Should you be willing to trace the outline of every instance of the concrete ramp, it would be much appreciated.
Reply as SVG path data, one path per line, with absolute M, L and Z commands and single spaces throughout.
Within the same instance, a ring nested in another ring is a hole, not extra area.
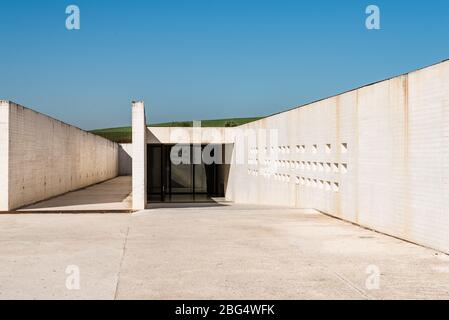
M 75 191 L 47 200 L 26 207 L 16 211 L 18 213 L 128 213 L 132 212 L 132 181 L 130 176 L 122 176 L 82 189 Z

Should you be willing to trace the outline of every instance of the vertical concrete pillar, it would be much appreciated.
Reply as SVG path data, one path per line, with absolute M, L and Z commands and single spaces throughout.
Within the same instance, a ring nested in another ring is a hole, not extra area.
M 10 114 L 9 102 L 0 100 L 0 211 L 10 211 L 9 204 L 9 112 Z
M 133 148 L 132 171 L 132 185 L 133 207 L 134 210 L 142 210 L 146 208 L 147 202 L 147 148 L 146 133 L 147 131 L 144 102 L 132 102 L 132 140 Z

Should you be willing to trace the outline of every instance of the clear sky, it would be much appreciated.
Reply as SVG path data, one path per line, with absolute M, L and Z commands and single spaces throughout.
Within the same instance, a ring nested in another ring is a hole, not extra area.
M 327 0 L 304 1 L 300 0 L 76 0 L 71 1 L 53 0 L 0 0 L 0 99 L 11 100 L 85 129 L 130 125 L 130 101 L 145 99 L 148 122 L 258 116 L 274 113 L 449 58 L 449 0 Z M 380 7 L 381 13 L 381 30 L 368 30 L 365 26 L 365 8 L 372 3 Z M 81 12 L 81 30 L 66 30 L 66 6 L 77 4 Z

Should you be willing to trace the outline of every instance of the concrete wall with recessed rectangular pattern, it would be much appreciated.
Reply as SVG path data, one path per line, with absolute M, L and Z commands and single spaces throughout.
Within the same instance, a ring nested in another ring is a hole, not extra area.
M 243 126 L 238 129 L 257 131 L 256 139 L 244 139 L 241 143 L 249 161 L 232 165 L 227 188 L 227 199 L 240 203 L 264 204 L 316 209 L 328 214 L 395 236 L 449 253 L 449 61 L 368 86 L 263 119 Z M 273 144 L 259 132 L 269 130 L 277 131 L 278 139 Z M 242 148 L 236 140 L 235 149 Z

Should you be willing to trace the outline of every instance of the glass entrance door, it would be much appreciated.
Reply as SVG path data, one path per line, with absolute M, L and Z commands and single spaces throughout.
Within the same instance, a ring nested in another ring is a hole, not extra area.
M 204 197 L 216 195 L 217 189 L 216 177 L 217 175 L 217 168 L 216 164 L 205 165 L 202 160 L 201 156 L 204 146 L 198 145 L 188 145 L 181 148 L 178 146 L 167 145 L 148 145 L 148 193 L 149 201 L 165 201 L 177 195 L 191 195 L 193 200 L 196 194 Z M 183 161 L 172 161 L 171 156 L 173 152 L 177 152 L 177 159 L 183 159 Z M 187 199 L 189 197 L 182 197 Z
M 147 191 L 149 201 L 163 201 L 164 192 L 164 175 L 163 146 L 158 145 L 156 146 L 148 146 L 147 151 L 147 183 L 148 193 Z

